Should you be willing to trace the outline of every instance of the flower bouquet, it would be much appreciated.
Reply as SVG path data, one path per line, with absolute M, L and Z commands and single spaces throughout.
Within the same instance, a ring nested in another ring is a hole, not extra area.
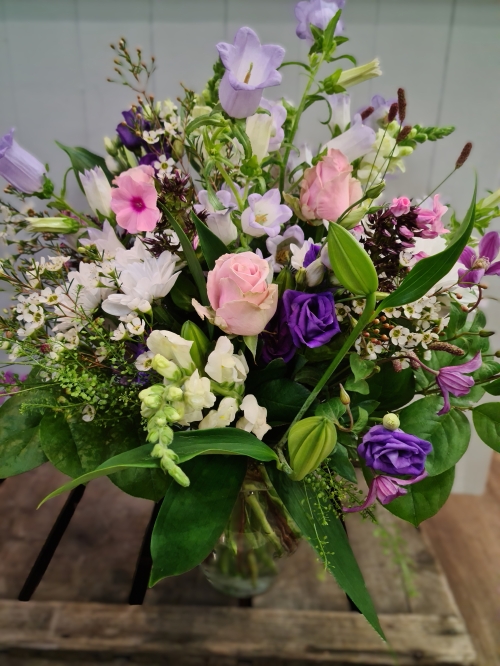
M 343 516 L 355 511 L 374 519 L 377 505 L 416 525 L 438 512 L 451 491 L 455 466 L 470 444 L 469 411 L 481 440 L 499 450 L 500 405 L 494 401 L 475 406 L 485 393 L 500 394 L 500 365 L 490 351 L 485 318 L 479 307 L 485 291 L 484 275 L 500 274 L 500 235 L 486 228 L 499 215 L 500 191 L 472 203 L 461 224 L 448 210 L 433 191 L 421 201 L 383 197 L 386 181 L 420 145 L 447 137 L 454 128 L 406 124 L 407 104 L 403 88 L 388 102 L 379 96 L 353 114 L 347 89 L 381 74 L 378 61 L 359 66 L 345 50 L 340 1 L 306 0 L 296 4 L 297 35 L 311 44 L 306 62 L 286 62 L 281 46 L 262 44 L 251 28 L 239 28 L 232 43 L 217 44 L 219 58 L 204 91 L 185 90 L 178 102 L 155 100 L 146 87 L 154 66 L 120 40 L 114 49 L 117 78 L 138 95 L 111 139 L 105 139 L 106 159 L 83 149 L 60 145 L 71 161 L 60 191 L 56 190 L 45 167 L 16 143 L 12 130 L 0 140 L 0 174 L 9 182 L 2 204 L 3 238 L 12 254 L 1 263 L 0 278 L 10 287 L 14 303 L 0 320 L 2 348 L 10 354 L 3 377 L 4 403 L 0 409 L 0 478 L 21 474 L 48 461 L 72 479 L 47 499 L 104 475 L 128 494 L 162 503 L 153 531 L 151 584 L 201 565 L 212 584 L 239 597 L 263 591 L 276 572 L 276 557 L 292 552 L 300 536 L 307 539 L 343 589 L 379 633 L 381 629 L 345 532 Z M 296 143 L 302 114 L 314 103 L 324 108 L 324 143 L 314 149 Z M 279 85 L 286 67 L 300 67 L 306 77 L 300 103 L 264 98 L 265 90 Z M 92 212 L 77 210 L 67 199 L 66 180 L 74 175 Z M 451 173 L 464 165 L 472 145 L 466 144 Z M 369 485 L 367 495 L 357 487 L 360 473 Z

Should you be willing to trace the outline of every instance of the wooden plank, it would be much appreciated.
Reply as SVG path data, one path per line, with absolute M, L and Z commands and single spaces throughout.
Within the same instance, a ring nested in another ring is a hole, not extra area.
M 205 608 L 179 606 L 174 608 L 165 606 L 151 607 L 53 602 L 23 604 L 4 600 L 0 604 L 0 651 L 11 651 L 21 646 L 27 655 L 31 651 L 39 655 L 46 651 L 103 658 L 119 657 L 152 658 L 159 656 L 180 665 L 185 658 L 205 665 L 207 658 L 236 658 L 260 665 L 267 660 L 292 660 L 320 664 L 392 665 L 396 662 L 402 666 L 419 665 L 473 665 L 474 653 L 462 622 L 457 617 L 430 615 L 382 615 L 381 620 L 391 646 L 391 651 L 358 613 L 318 611 L 301 611 L 274 609 L 214 608 L 208 614 Z

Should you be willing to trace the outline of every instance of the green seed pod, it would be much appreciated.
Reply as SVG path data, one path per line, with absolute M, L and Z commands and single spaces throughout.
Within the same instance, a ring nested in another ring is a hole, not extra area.
M 318 416 L 313 416 L 302 420 L 292 426 L 288 439 L 288 449 L 291 467 L 293 471 L 292 479 L 299 481 L 319 466 L 321 462 L 331 454 L 336 444 L 337 438 L 337 432 L 335 427 L 328 419 Z
M 198 370 L 202 371 L 205 367 L 209 349 L 210 347 L 210 341 L 200 328 L 197 325 L 190 321 L 186 321 L 182 326 L 181 337 L 185 339 L 193 342 L 190 351 L 191 356 Z
M 328 252 L 332 269 L 340 283 L 355 295 L 366 295 L 374 293 L 378 288 L 378 276 L 371 259 L 359 242 L 345 229 L 335 222 L 328 226 Z

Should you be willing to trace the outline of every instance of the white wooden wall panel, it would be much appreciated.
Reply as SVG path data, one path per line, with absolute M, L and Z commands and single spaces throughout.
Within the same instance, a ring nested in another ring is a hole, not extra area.
M 308 45 L 295 37 L 294 0 L 68 0 L 0 0 L 0 133 L 15 125 L 20 143 L 50 165 L 57 182 L 67 167 L 67 157 L 54 145 L 54 138 L 71 145 L 83 145 L 102 153 L 102 136 L 113 134 L 121 113 L 135 99 L 126 88 L 105 82 L 113 74 L 112 53 L 108 44 L 125 35 L 132 47 L 141 46 L 146 56 L 154 52 L 159 65 L 153 79 L 153 92 L 160 97 L 176 97 L 180 91 L 179 81 L 199 90 L 209 76 L 216 55 L 215 44 L 221 40 L 231 41 L 238 27 L 249 24 L 265 42 L 282 43 L 287 51 L 286 60 L 304 58 Z M 448 173 L 467 139 L 475 143 L 471 161 L 440 190 L 463 213 L 471 195 L 474 165 L 478 173 L 480 192 L 500 186 L 500 132 L 497 127 L 500 108 L 500 3 L 492 0 L 347 0 L 344 16 L 349 43 L 343 48 L 357 56 L 360 64 L 380 56 L 384 77 L 352 89 L 353 110 L 367 104 L 375 92 L 390 98 L 400 85 L 406 89 L 408 100 L 408 122 L 454 124 L 458 131 L 448 140 L 420 147 L 407 162 L 407 174 L 390 185 L 388 192 L 420 197 Z M 490 451 L 474 439 L 466 458 L 458 465 L 455 491 L 482 492 Z M 283 95 L 297 103 L 305 76 L 294 68 L 283 69 L 283 85 L 265 92 L 271 99 Z M 316 120 L 325 118 L 325 108 L 311 109 L 306 115 L 298 140 L 310 139 L 314 146 L 327 136 Z M 500 306 L 492 297 L 486 306 L 491 327 L 500 330 Z M 492 278 L 490 296 L 498 294 L 500 279 Z M 70 186 L 71 195 L 81 205 L 81 195 L 74 184 Z M 500 336 L 494 336 L 494 345 L 500 347 Z

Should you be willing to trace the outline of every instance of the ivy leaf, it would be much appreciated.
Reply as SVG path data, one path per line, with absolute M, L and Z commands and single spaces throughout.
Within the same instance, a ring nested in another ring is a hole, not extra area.
M 415 394 L 415 375 L 410 367 L 398 373 L 394 372 L 390 364 L 383 364 L 379 373 L 372 376 L 368 380 L 370 390 L 369 397 L 380 402 L 379 408 L 378 412 L 384 412 L 393 411 L 402 407 L 411 402 Z
M 500 452 L 500 403 L 496 402 L 485 403 L 474 408 L 472 413 L 474 426 L 478 434 L 482 441 L 495 451 Z
M 363 395 L 367 395 L 370 393 L 370 389 L 369 385 L 365 380 L 361 379 L 357 381 L 350 377 L 346 381 L 345 387 L 347 391 L 351 391 L 359 393 Z

